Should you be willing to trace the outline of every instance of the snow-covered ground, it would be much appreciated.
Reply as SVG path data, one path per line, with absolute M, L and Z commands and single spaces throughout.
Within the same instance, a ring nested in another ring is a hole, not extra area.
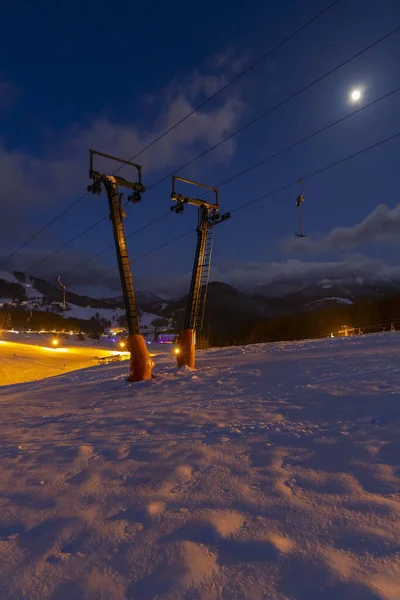
M 0 386 L 39 380 L 68 372 L 93 366 L 99 364 L 99 358 L 109 357 L 116 354 L 120 355 L 122 361 L 129 359 L 129 354 L 118 342 L 114 343 L 112 339 L 103 337 L 98 341 L 87 338 L 79 342 L 75 335 L 64 337 L 58 337 L 59 343 L 55 348 L 51 342 L 57 336 L 45 334 L 21 333 L 3 333 L 0 339 Z M 157 356 L 159 360 L 171 354 L 173 349 L 155 343 L 147 345 L 152 356 Z
M 100 308 L 84 307 L 68 303 L 69 310 L 67 310 L 62 314 L 67 318 L 75 318 L 85 320 L 89 320 L 97 315 L 101 318 L 114 323 L 118 318 L 122 317 L 126 312 L 122 309 L 114 309 Z
M 62 315 L 67 318 L 72 317 L 85 320 L 88 320 L 97 315 L 102 319 L 109 321 L 113 324 L 117 323 L 119 318 L 125 315 L 125 309 L 112 309 L 96 308 L 82 307 L 69 303 L 70 310 L 68 310 Z M 142 312 L 140 315 L 139 319 L 141 327 L 153 328 L 152 321 L 156 319 L 160 319 L 160 316 L 152 313 Z
M 98 364 L 100 357 L 104 357 L 119 353 L 116 348 L 112 351 L 101 348 L 78 346 L 63 344 L 55 348 L 50 345 L 48 339 L 44 338 L 41 345 L 0 340 L 0 386 L 38 380 Z M 129 353 L 121 353 L 121 359 L 129 359 Z
M 242 599 L 261 600 L 399 600 L 400 588 L 400 333 L 253 346 L 201 353 L 196 372 L 177 371 L 172 361 L 159 362 L 154 380 L 133 385 L 126 382 L 127 364 L 99 366 L 38 382 L 0 388 L 1 413 L 1 467 L 0 584 L 2 600 Z
M 53 306 L 41 303 L 44 295 L 34 288 L 32 278 L 27 277 L 23 284 L 11 273 L 0 271 L 0 278 L 11 283 L 21 284 L 24 287 L 27 299 L 22 304 L 26 310 L 45 311 L 52 310 L 66 318 L 74 318 L 84 320 L 89 320 L 94 317 L 108 321 L 115 325 L 120 317 L 125 316 L 125 311 L 122 303 L 120 308 L 96 308 L 89 306 L 81 306 L 68 302 L 66 311 L 61 313 L 56 309 L 61 307 L 61 303 L 54 303 L 58 306 Z M 142 327 L 153 328 L 152 321 L 161 317 L 156 314 L 146 312 L 142 312 L 139 319 Z M 0 306 L 11 302 L 13 297 L 0 297 Z M 168 305 L 165 303 L 160 303 L 160 310 L 162 310 Z
M 318 303 L 325 302 L 335 302 L 341 304 L 354 304 L 354 301 L 347 298 L 341 297 L 329 297 L 325 298 L 321 298 L 313 301 L 307 304 L 306 306 L 311 306 Z
M 2 279 L 11 283 L 19 283 L 16 277 L 11 273 L 3 271 L 0 271 L 0 279 Z

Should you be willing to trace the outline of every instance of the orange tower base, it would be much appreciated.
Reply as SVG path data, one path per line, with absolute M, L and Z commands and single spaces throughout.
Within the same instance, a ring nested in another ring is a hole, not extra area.
M 195 365 L 196 337 L 194 329 L 185 329 L 179 334 L 177 342 L 178 342 L 179 352 L 177 355 L 177 363 L 179 367 L 187 365 L 189 367 L 193 369 Z
M 130 373 L 128 379 L 129 382 L 136 382 L 148 380 L 152 378 L 152 370 L 155 364 L 150 355 L 145 341 L 142 335 L 136 334 L 128 335 L 127 344 L 127 348 L 131 355 L 130 360 Z

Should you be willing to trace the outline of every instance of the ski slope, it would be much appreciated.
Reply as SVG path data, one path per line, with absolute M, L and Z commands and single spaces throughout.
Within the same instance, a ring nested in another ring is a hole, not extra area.
M 61 342 L 60 346 L 55 348 L 49 343 L 49 339 L 44 336 L 39 344 L 23 343 L 6 340 L 0 340 L 0 386 L 39 380 L 71 371 L 89 367 L 98 364 L 98 359 L 113 354 L 121 354 L 121 359 L 129 359 L 128 352 L 119 353 L 116 348 L 108 349 L 82 345 L 76 346 Z
M 55 335 L 28 333 L 24 332 L 16 333 L 9 332 L 2 334 L 0 341 L 0 387 L 6 385 L 36 381 L 68 372 L 90 367 L 99 364 L 99 359 L 118 354 L 122 360 L 128 360 L 130 355 L 127 351 L 122 349 L 118 342 L 114 343 L 112 339 L 103 337 L 98 341 L 87 339 L 80 341 L 74 335 L 67 337 L 58 337 L 58 344 L 55 348 L 51 342 Z M 162 345 L 154 343 L 148 345 L 151 356 L 157 356 L 159 360 L 172 353 L 172 347 L 167 349 Z
M 178 371 L 171 359 L 158 363 L 154 380 L 133 385 L 126 382 L 127 364 L 98 366 L 38 382 L 0 388 L 1 419 L 1 472 L 0 581 L 2 600 L 186 599 L 313 600 L 399 600 L 400 588 L 400 333 L 382 334 L 222 349 L 200 354 L 197 371 Z
M 83 306 L 77 305 L 71 302 L 67 302 L 67 310 L 61 312 L 61 303 L 55 303 L 55 306 L 40 303 L 44 295 L 34 288 L 34 280 L 29 277 L 25 277 L 25 282 L 21 282 L 11 273 L 0 271 L 0 280 L 21 285 L 25 290 L 27 300 L 23 301 L 22 305 L 27 310 L 31 310 L 47 312 L 49 310 L 66 318 L 74 318 L 82 320 L 89 320 L 93 318 L 110 322 L 112 325 L 116 325 L 121 317 L 125 317 L 125 309 L 122 308 L 123 304 L 121 304 L 121 308 L 97 308 L 89 306 Z M 160 319 L 160 315 L 141 311 L 139 319 L 141 326 L 147 328 L 153 328 L 152 322 L 156 319 Z M 8 303 L 12 300 L 12 296 L 0 297 L 0 306 Z M 168 305 L 165 303 L 160 303 L 160 312 Z M 168 328 L 166 327 L 160 327 L 160 332 Z

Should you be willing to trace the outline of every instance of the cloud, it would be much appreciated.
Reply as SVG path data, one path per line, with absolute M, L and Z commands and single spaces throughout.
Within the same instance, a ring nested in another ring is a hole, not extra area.
M 83 185 L 86 168 L 76 161 L 60 158 L 46 158 L 33 156 L 23 151 L 7 149 L 4 140 L 0 140 L 0 204 L 3 208 L 0 223 L 0 232 L 1 248 L 8 244 L 17 245 L 24 237 L 29 235 L 31 231 L 30 221 L 32 214 L 43 214 L 43 222 L 47 221 L 52 215 L 58 212 L 60 199 L 69 197 L 78 191 L 74 177 L 78 176 Z
M 218 69 L 222 69 L 226 72 L 231 72 L 232 74 L 236 74 L 242 70 L 243 70 L 245 66 L 248 61 L 248 56 L 244 54 L 238 56 L 233 46 L 229 46 L 212 56 L 209 62 L 214 67 Z
M 30 273 L 29 266 L 34 264 L 47 256 L 52 251 L 48 246 L 40 249 L 32 248 L 24 248 L 21 252 L 21 261 L 16 257 L 10 258 L 1 270 L 11 272 L 17 270 L 23 271 L 20 266 L 20 262 L 26 263 L 25 273 L 44 279 L 50 283 L 56 284 L 58 275 L 68 271 L 74 265 L 83 261 L 88 257 L 80 252 L 69 251 L 58 256 L 50 259 L 42 264 L 32 273 Z M 95 259 L 75 271 L 71 272 L 67 280 L 69 286 L 82 285 L 90 280 L 102 277 L 106 284 L 111 288 L 119 286 L 118 270 L 105 276 L 110 267 L 104 266 L 99 259 Z M 0 250 L 0 262 L 5 254 L 6 255 L 10 248 L 6 248 L 4 252 Z
M 212 269 L 212 280 L 223 281 L 242 289 L 253 291 L 257 291 L 261 286 L 283 284 L 302 284 L 306 285 L 326 278 L 331 279 L 344 279 L 352 277 L 369 277 L 373 275 L 400 276 L 400 268 L 387 265 L 382 261 L 357 254 L 351 254 L 338 261 L 325 262 L 321 261 L 303 261 L 296 259 L 290 259 L 285 261 L 265 263 L 261 262 L 252 262 L 240 263 L 231 268 L 227 265 L 220 265 Z
M 380 204 L 361 222 L 351 227 L 337 227 L 327 234 L 317 239 L 308 238 L 306 241 L 302 239 L 294 238 L 284 240 L 283 247 L 286 251 L 293 252 L 312 253 L 353 249 L 369 244 L 400 245 L 400 204 L 391 209 L 386 204 Z
M 85 294 L 97 298 L 118 296 L 122 295 L 119 273 L 115 258 L 115 269 L 109 264 L 104 265 L 101 259 L 95 259 L 68 273 L 70 268 L 86 260 L 88 256 L 79 252 L 70 251 L 56 256 L 43 263 L 30 274 L 29 267 L 48 255 L 51 251 L 48 247 L 41 249 L 22 249 L 20 258 L 11 258 L 0 270 L 5 272 L 22 271 L 28 274 L 44 280 L 56 286 L 58 275 L 63 274 L 63 282 L 69 291 L 80 294 Z M 162 275 L 150 275 L 137 273 L 140 266 L 140 261 L 131 260 L 131 266 L 133 274 L 134 284 L 136 290 L 152 292 L 164 298 L 178 298 L 188 293 L 191 275 L 191 271 L 178 276 Z M 26 269 L 21 268 L 21 263 L 27 265 Z M 0 251 L 0 263 L 3 257 Z
M 389 265 L 382 261 L 360 254 L 350 254 L 337 261 L 304 261 L 297 259 L 290 259 L 285 261 L 261 262 L 247 262 L 237 263 L 233 266 L 229 263 L 214 263 L 211 273 L 210 281 L 222 281 L 249 293 L 261 292 L 272 297 L 284 295 L 305 286 L 327 279 L 341 280 L 344 284 L 346 279 L 360 277 L 368 279 L 381 276 L 390 277 L 396 280 L 400 280 L 400 267 Z M 57 274 L 66 273 L 64 281 L 70 291 L 95 297 L 109 297 L 121 295 L 120 279 L 116 265 L 114 270 L 95 259 L 68 274 L 68 268 L 86 259 L 86 255 L 71 252 L 46 262 L 33 274 L 57 285 Z M 178 298 L 188 293 L 191 275 L 190 271 L 174 276 L 160 274 L 156 276 L 138 273 L 135 261 L 132 261 L 135 289 L 154 293 L 165 298 Z M 49 253 L 49 249 L 31 251 L 23 250 L 29 264 L 36 262 Z M 22 270 L 10 262 L 3 271 Z
M 116 124 L 106 117 L 97 119 L 84 129 L 80 128 L 75 137 L 71 136 L 67 144 L 71 150 L 82 156 L 90 148 L 96 148 L 110 154 L 129 158 L 133 156 L 173 126 L 193 110 L 196 105 L 195 99 L 202 95 L 208 96 L 220 87 L 222 78 L 210 75 L 198 75 L 192 77 L 185 93 L 180 91 L 181 85 L 175 85 L 165 92 L 165 111 L 155 119 L 155 126 L 148 131 L 143 132 L 134 124 Z M 175 169 L 202 150 L 214 145 L 236 128 L 244 109 L 244 104 L 238 97 L 230 95 L 217 105 L 197 112 L 170 132 L 136 159 L 144 167 L 144 175 L 166 168 Z M 230 140 L 213 151 L 214 160 L 227 161 L 234 153 L 236 145 L 235 140 Z
M 87 190 L 88 148 L 94 148 L 103 152 L 126 158 L 130 158 L 193 110 L 201 98 L 206 96 L 226 82 L 225 76 L 195 72 L 183 81 L 175 80 L 166 88 L 158 113 L 153 120 L 154 125 L 144 129 L 138 116 L 124 123 L 116 123 L 106 116 L 97 117 L 90 123 L 71 126 L 69 130 L 50 138 L 45 152 L 39 157 L 19 149 L 9 149 L 5 139 L 0 139 L 0 205 L 7 208 L 7 217 L 0 220 L 0 242 L 2 247 L 9 244 L 17 246 L 32 230 L 30 224 L 32 213 L 43 213 L 43 223 Z M 236 129 L 245 108 L 244 102 L 234 93 L 220 97 L 202 110 L 195 113 L 136 159 L 144 166 L 144 183 L 149 186 L 149 174 L 166 169 L 173 170 Z M 213 160 L 225 162 L 235 153 L 235 141 L 231 139 L 213 152 Z M 114 165 L 109 163 L 107 168 L 113 169 Z M 19 268 L 23 269 L 25 264 L 20 264 Z

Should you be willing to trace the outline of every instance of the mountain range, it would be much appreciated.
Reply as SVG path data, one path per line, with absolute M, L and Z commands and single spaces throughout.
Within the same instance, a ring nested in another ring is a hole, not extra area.
M 352 277 L 340 279 L 321 279 L 313 281 L 290 280 L 257 286 L 251 293 L 235 288 L 223 282 L 210 282 L 208 290 L 205 323 L 205 329 L 214 328 L 234 331 L 236 323 L 240 322 L 242 327 L 250 327 L 261 320 L 284 315 L 289 315 L 302 311 L 312 311 L 336 304 L 352 304 L 358 300 L 374 300 L 400 294 L 400 282 L 383 275 L 367 277 Z M 0 305 L 6 305 L 10 302 L 30 310 L 42 310 L 45 305 L 47 311 L 62 312 L 61 306 L 62 294 L 60 289 L 42 279 L 28 276 L 21 272 L 5 273 L 0 271 Z M 155 318 L 160 317 L 168 321 L 170 327 L 178 331 L 182 328 L 187 302 L 187 295 L 175 300 L 166 300 L 150 292 L 138 290 L 136 297 L 139 309 Z M 107 316 L 111 311 L 123 315 L 123 297 L 93 298 L 66 291 L 66 298 L 68 305 L 87 310 L 87 319 L 94 315 L 90 311 L 96 309 L 96 315 L 107 309 Z

